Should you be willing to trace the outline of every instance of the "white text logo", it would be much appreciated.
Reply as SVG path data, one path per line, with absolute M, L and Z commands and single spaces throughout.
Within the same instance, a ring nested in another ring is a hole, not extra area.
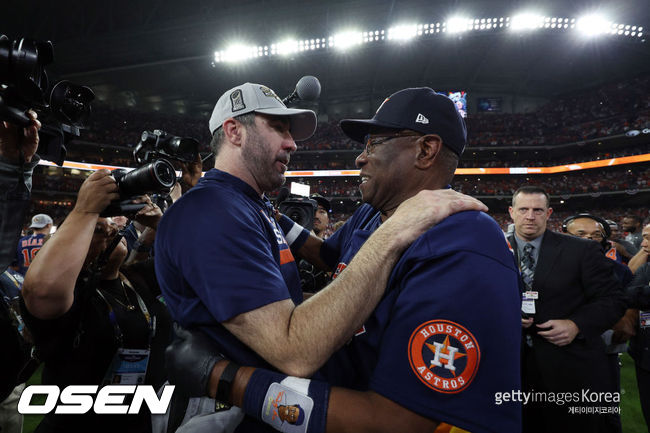
M 153 386 L 147 385 L 111 385 L 103 387 L 98 391 L 98 385 L 70 385 L 60 391 L 59 387 L 54 385 L 31 385 L 24 390 L 18 404 L 18 412 L 22 414 L 46 414 L 53 411 L 57 414 L 83 414 L 93 409 L 96 414 L 136 414 L 140 412 L 141 407 L 144 402 L 152 414 L 164 414 L 167 410 L 175 387 L 171 385 L 165 386 L 159 399 Z M 46 395 L 45 403 L 41 405 L 33 404 L 32 399 L 34 395 Z M 125 396 L 133 394 L 131 405 L 124 404 Z

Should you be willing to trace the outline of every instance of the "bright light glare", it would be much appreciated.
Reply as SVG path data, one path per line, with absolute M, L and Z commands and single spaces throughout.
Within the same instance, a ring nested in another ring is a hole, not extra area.
M 283 41 L 276 44 L 277 53 L 281 55 L 287 55 L 295 53 L 299 50 L 298 41 L 294 39 L 288 39 Z
M 346 50 L 350 48 L 361 44 L 363 40 L 362 33 L 357 31 L 347 31 L 338 33 L 333 36 L 333 40 L 334 46 L 338 49 L 342 50 Z
M 226 62 L 232 63 L 236 63 L 244 61 L 251 58 L 255 57 L 257 51 L 257 47 L 248 45 L 240 44 L 232 44 L 225 50 L 220 53 L 220 60 Z
M 473 20 L 467 18 L 461 17 L 453 17 L 448 19 L 446 25 L 447 23 L 447 31 L 450 33 L 458 33 L 466 31 L 472 27 Z
M 513 16 L 511 22 L 511 29 L 516 31 L 527 30 L 531 30 L 539 28 L 543 25 L 544 19 L 542 15 L 531 13 L 524 13 Z
M 576 28 L 582 33 L 587 36 L 596 36 L 604 33 L 608 31 L 610 27 L 611 23 L 604 18 L 602 15 L 589 15 L 579 18 L 576 23 Z
M 404 41 L 409 40 L 413 38 L 417 35 L 417 25 L 401 25 L 393 27 L 388 30 L 388 40 L 399 40 Z

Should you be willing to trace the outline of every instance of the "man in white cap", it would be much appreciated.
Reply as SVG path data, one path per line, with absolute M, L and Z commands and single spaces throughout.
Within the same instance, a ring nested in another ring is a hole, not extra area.
M 309 139 L 316 127 L 316 114 L 310 110 L 288 109 L 271 89 L 259 84 L 246 83 L 227 91 L 218 100 L 209 123 L 213 137 L 211 145 L 215 158 L 215 167 L 165 213 L 159 225 L 155 248 L 156 273 L 171 316 L 185 328 L 199 329 L 223 348 L 224 353 L 236 362 L 263 367 L 272 366 L 286 374 L 309 377 L 323 365 L 332 352 L 349 340 L 370 314 L 383 295 L 391 269 L 403 252 L 418 236 L 453 212 L 470 209 L 486 209 L 480 202 L 452 191 L 424 191 L 401 205 L 393 217 L 374 232 L 341 274 L 325 289 L 303 302 L 299 275 L 290 247 L 291 243 L 303 244 L 310 234 L 305 230 L 291 230 L 294 222 L 283 216 L 278 224 L 274 209 L 264 194 L 281 186 L 292 154 L 298 149 L 294 141 Z M 222 383 L 233 380 L 230 369 L 221 376 Z
M 52 218 L 46 214 L 38 214 L 32 217 L 30 228 L 34 231 L 32 234 L 21 238 L 18 243 L 16 263 L 17 265 L 17 271 L 24 275 L 33 259 L 42 246 L 46 235 L 50 234 L 53 224 Z

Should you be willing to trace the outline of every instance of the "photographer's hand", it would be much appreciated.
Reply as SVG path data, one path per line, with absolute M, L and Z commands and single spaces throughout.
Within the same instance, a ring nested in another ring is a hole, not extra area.
M 0 122 L 0 156 L 10 161 L 20 164 L 32 162 L 31 161 L 38 147 L 39 140 L 38 131 L 42 125 L 37 119 L 37 115 L 35 111 L 29 110 L 27 114 L 32 120 L 30 126 L 22 129 L 8 122 Z M 20 161 L 20 155 L 22 149 L 23 161 Z
M 162 216 L 162 211 L 159 206 L 153 203 L 148 195 L 145 195 L 133 201 L 138 203 L 145 203 L 145 207 L 144 207 L 135 215 L 134 219 L 138 222 L 145 226 L 154 230 L 156 230 L 159 222 Z
M 83 183 L 79 191 L 76 204 L 72 212 L 94 214 L 98 215 L 109 205 L 111 201 L 119 199 L 118 187 L 109 170 L 105 169 L 101 169 L 91 174 Z

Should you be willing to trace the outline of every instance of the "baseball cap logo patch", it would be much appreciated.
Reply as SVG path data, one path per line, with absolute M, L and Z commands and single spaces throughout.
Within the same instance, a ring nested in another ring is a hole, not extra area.
M 275 99 L 281 102 L 283 102 L 281 100 L 276 94 L 273 90 L 265 86 L 260 86 L 260 89 L 265 96 L 274 98 Z
M 243 95 L 241 89 L 236 90 L 230 94 L 230 99 L 232 108 L 232 112 L 234 112 L 242 110 L 246 108 L 246 106 L 243 100 Z
M 430 388 L 441 393 L 452 394 L 461 392 L 467 388 L 476 375 L 480 361 L 480 350 L 476 338 L 465 328 L 457 323 L 446 320 L 433 320 L 419 325 L 411 335 L 408 347 L 408 355 L 411 368 L 420 381 Z
M 415 123 L 428 124 L 429 122 L 428 118 L 427 118 L 423 115 L 420 113 L 419 112 L 416 118 Z

